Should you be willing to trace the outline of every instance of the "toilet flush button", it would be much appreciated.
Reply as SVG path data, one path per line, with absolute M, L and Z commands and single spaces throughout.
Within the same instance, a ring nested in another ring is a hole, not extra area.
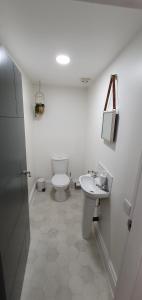
M 123 204 L 123 208 L 127 216 L 130 216 L 132 206 L 130 202 L 129 202 L 127 198 L 125 198 Z

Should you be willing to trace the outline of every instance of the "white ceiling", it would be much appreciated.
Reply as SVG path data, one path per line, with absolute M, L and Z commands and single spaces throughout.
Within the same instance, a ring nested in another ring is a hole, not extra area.
M 41 80 L 42 82 L 54 85 L 75 86 L 80 86 L 80 77 L 90 77 L 95 79 L 98 75 L 118 54 L 142 26 L 142 11 L 125 8 L 108 6 L 68 0 L 0 0 L 0 33 L 1 39 L 22 68 L 29 75 L 33 81 Z M 57 65 L 55 58 L 58 53 L 66 53 L 70 55 L 71 59 L 71 64 L 67 66 L 63 66 Z

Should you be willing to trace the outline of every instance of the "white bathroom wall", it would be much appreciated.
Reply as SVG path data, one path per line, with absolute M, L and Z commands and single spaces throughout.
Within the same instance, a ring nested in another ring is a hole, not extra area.
M 82 88 L 67 88 L 47 86 L 43 86 L 42 88 L 45 95 L 45 112 L 43 116 L 39 119 L 34 119 L 34 128 L 33 132 L 34 140 L 34 156 L 36 172 L 36 177 L 42 176 L 49 180 L 50 180 L 52 172 L 51 167 L 51 157 L 55 154 L 64 154 L 68 155 L 70 163 L 69 171 L 70 170 L 74 179 L 83 173 L 84 167 L 84 149 L 85 141 L 86 119 L 87 95 L 86 89 Z M 37 88 L 34 85 L 34 94 Z
M 103 200 L 101 203 L 101 214 L 102 218 L 99 224 L 99 232 L 101 235 L 102 244 L 108 256 L 110 271 L 114 277 L 118 276 L 127 230 L 126 221 L 127 223 L 127 217 L 123 210 L 123 201 L 125 197 L 131 202 L 133 202 L 132 193 L 134 186 L 140 154 L 142 150 L 142 136 L 141 132 L 142 108 L 142 34 L 140 34 L 121 54 L 113 63 L 89 89 L 88 98 L 88 123 L 86 149 L 86 171 L 89 169 L 96 169 L 99 161 L 109 170 L 114 177 L 112 192 L 110 200 Z M 119 124 L 116 144 L 111 145 L 105 143 L 101 138 L 102 118 L 103 110 L 111 74 L 118 74 L 118 94 Z
M 26 145 L 27 165 L 27 170 L 31 171 L 32 178 L 28 178 L 28 185 L 29 201 L 32 196 L 33 190 L 34 190 L 35 180 L 35 173 L 34 160 L 33 151 L 34 153 L 33 144 L 33 139 L 32 141 L 33 133 L 33 124 L 34 120 L 33 115 L 33 87 L 31 82 L 26 75 L 22 72 L 22 78 L 23 98 L 24 112 L 25 132 Z

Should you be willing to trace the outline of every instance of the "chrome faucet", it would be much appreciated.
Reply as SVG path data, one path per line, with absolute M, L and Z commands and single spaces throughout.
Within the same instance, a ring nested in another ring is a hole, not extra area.
M 91 177 L 96 178 L 98 176 L 98 172 L 91 170 L 93 171 L 88 170 L 88 174 L 92 175 L 91 176 Z

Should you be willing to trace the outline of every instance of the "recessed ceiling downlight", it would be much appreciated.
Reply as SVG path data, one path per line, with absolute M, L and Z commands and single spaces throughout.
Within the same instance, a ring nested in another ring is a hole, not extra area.
M 58 55 L 56 58 L 57 63 L 61 64 L 62 65 L 66 65 L 70 63 L 70 57 L 66 55 L 60 54 L 62 55 Z

